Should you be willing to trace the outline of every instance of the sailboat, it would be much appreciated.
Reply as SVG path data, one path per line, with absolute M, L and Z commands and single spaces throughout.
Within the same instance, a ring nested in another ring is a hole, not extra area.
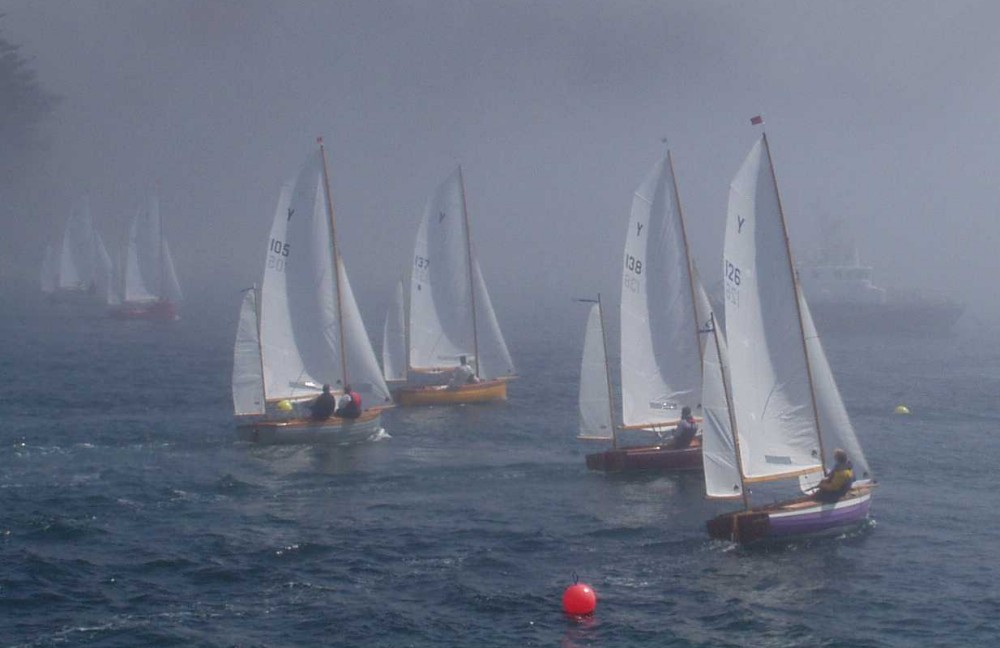
M 860 525 L 868 516 L 874 482 L 839 393 L 794 269 L 785 221 L 766 135 L 760 136 L 731 183 L 724 249 L 725 330 L 728 347 L 723 344 L 713 323 L 706 363 L 724 367 L 724 385 L 706 386 L 703 460 L 706 477 L 706 493 L 710 498 L 743 500 L 743 510 L 721 515 L 707 522 L 708 533 L 714 538 L 748 544 L 843 531 Z M 850 490 L 835 502 L 820 502 L 811 496 L 826 471 L 832 466 L 835 448 L 843 448 L 851 459 L 856 480 Z M 754 506 L 751 497 L 754 486 L 778 491 L 778 502 Z
M 622 424 L 591 424 L 585 419 L 597 409 L 584 407 L 585 391 L 608 375 L 606 350 L 598 352 L 596 345 L 586 343 L 581 371 L 581 439 L 611 441 L 612 449 L 587 455 L 586 462 L 589 469 L 615 472 L 654 469 L 699 472 L 702 468 L 699 439 L 683 448 L 672 448 L 670 437 L 686 405 L 698 419 L 701 407 L 703 330 L 710 316 L 710 307 L 689 253 L 685 226 L 670 152 L 653 166 L 634 193 L 625 246 L 621 306 L 621 339 Z M 627 445 L 621 437 L 623 432 L 657 437 L 653 442 Z M 604 332 L 601 308 L 595 321 L 593 312 L 588 323 L 588 341 L 592 331 Z M 600 415 L 603 421 L 614 420 L 610 412 Z
M 397 402 L 402 405 L 450 404 L 504 400 L 507 395 L 507 381 L 515 376 L 515 369 L 497 320 L 478 261 L 472 249 L 463 173 L 460 167 L 439 186 L 426 204 L 417 237 L 410 286 L 408 342 L 402 345 L 408 351 L 404 366 L 401 359 L 389 367 L 405 366 L 408 383 L 395 392 Z M 450 386 L 446 384 L 464 359 L 475 375 L 474 382 Z M 398 346 L 398 332 L 389 343 Z
M 140 208 L 131 222 L 122 266 L 118 293 L 109 295 L 108 300 L 110 316 L 119 319 L 178 320 L 178 305 L 181 299 L 181 292 L 168 242 L 164 236 L 158 200 L 155 195 L 150 197 L 146 208 Z
M 66 223 L 58 250 L 50 245 L 46 249 L 40 277 L 41 292 L 57 300 L 69 298 L 73 295 L 92 294 L 106 290 L 111 281 L 111 261 L 102 239 L 94 227 L 88 201 L 84 198 L 75 207 Z
M 324 147 L 320 140 L 318 152 L 310 155 L 301 169 L 294 184 L 282 187 L 266 249 L 264 274 L 259 299 L 253 289 L 245 294 L 234 349 L 233 390 L 234 411 L 243 421 L 236 427 L 240 439 L 266 444 L 340 444 L 367 440 L 382 432 L 381 409 L 393 405 L 358 309 L 339 249 Z M 320 394 L 324 384 L 330 384 L 333 393 L 343 393 L 350 387 L 361 395 L 366 409 L 359 418 L 308 419 L 307 404 Z

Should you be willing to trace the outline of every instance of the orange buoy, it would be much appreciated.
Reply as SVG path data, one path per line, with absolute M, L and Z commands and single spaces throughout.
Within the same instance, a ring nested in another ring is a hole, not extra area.
M 596 606 L 596 593 L 589 585 L 576 582 L 565 589 L 563 596 L 563 608 L 566 613 L 572 615 L 588 615 L 594 613 Z

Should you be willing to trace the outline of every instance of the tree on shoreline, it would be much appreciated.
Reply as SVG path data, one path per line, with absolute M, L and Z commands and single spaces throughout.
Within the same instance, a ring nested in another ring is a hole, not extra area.
M 37 127 L 52 111 L 58 102 L 58 97 L 45 91 L 38 81 L 36 72 L 29 66 L 29 62 L 19 52 L 19 46 L 13 44 L 0 34 L 0 155 L 6 156 L 8 152 L 22 151 L 37 143 L 36 133 Z

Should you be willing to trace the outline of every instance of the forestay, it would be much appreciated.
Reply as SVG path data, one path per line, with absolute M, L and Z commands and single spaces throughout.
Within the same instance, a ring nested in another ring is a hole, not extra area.
M 405 381 L 407 376 L 407 353 L 406 344 L 404 290 L 402 279 L 397 284 L 384 326 L 382 351 L 383 369 L 384 378 L 388 381 Z
M 257 415 L 265 413 L 265 402 L 260 343 L 256 288 L 252 288 L 244 293 L 235 341 L 232 377 L 232 392 L 235 414 L 240 415 Z
M 744 476 L 747 481 L 774 479 L 820 470 L 819 443 L 791 262 L 780 204 L 766 141 L 763 136 L 752 149 L 731 184 L 724 249 L 725 324 L 730 363 L 732 404 Z
M 591 439 L 613 439 L 614 435 L 608 378 L 606 350 L 600 304 L 594 304 L 591 308 L 587 323 L 584 342 L 579 392 L 579 437 Z
M 656 163 L 634 193 L 625 247 L 621 305 L 621 358 L 623 423 L 627 426 L 647 425 L 651 427 L 676 422 L 684 405 L 695 409 L 701 402 L 701 346 L 698 333 L 698 322 L 702 319 L 695 311 L 691 271 L 680 205 L 671 165 L 668 157 Z

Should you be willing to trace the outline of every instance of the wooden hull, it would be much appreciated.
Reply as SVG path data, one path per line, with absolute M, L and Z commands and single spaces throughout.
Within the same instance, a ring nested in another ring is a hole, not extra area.
M 135 303 L 126 303 L 111 307 L 109 313 L 112 318 L 124 320 L 134 320 L 138 319 L 147 320 L 170 321 L 179 319 L 177 307 L 173 302 L 164 300 L 155 302 Z
M 668 472 L 703 472 L 702 451 L 700 444 L 680 449 L 669 449 L 664 446 L 647 446 L 622 448 L 586 455 L 586 464 L 588 469 L 609 472 L 663 471 Z
M 312 445 L 338 445 L 356 443 L 367 441 L 382 431 L 380 410 L 368 410 L 360 417 L 356 419 L 331 418 L 323 421 L 314 421 L 306 419 L 274 420 L 262 420 L 237 426 L 237 434 L 241 440 L 267 445 L 307 444 Z
M 399 389 L 394 394 L 394 398 L 397 404 L 403 406 L 443 405 L 498 401 L 507 400 L 507 388 L 506 381 L 500 380 L 490 380 L 454 388 L 443 386 L 409 387 Z
M 872 485 L 864 485 L 852 489 L 846 496 L 834 502 L 821 502 L 805 497 L 771 506 L 720 515 L 707 522 L 708 533 L 712 538 L 746 544 L 786 541 L 845 532 L 859 526 L 867 519 L 870 508 Z

